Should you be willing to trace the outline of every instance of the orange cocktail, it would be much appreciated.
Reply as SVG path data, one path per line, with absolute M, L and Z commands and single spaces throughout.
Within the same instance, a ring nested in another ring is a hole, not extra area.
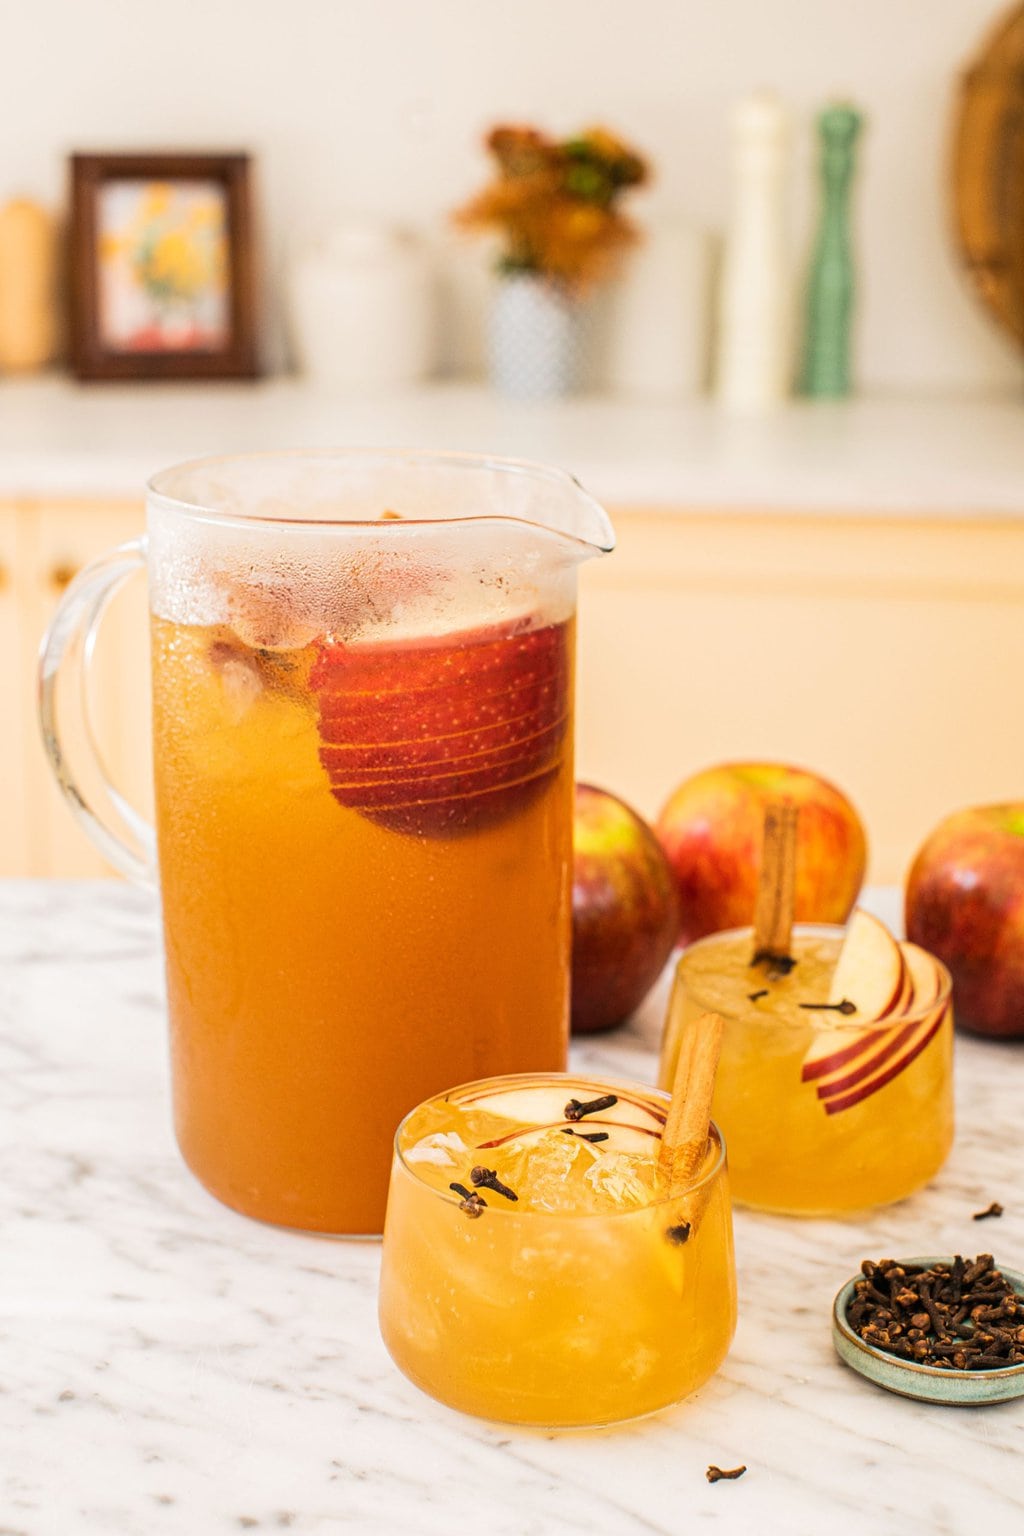
M 702 1163 L 687 1188 L 670 1193 L 657 1160 L 668 1099 L 653 1089 L 581 1076 L 536 1074 L 493 1079 L 461 1086 L 418 1107 L 398 1130 L 384 1239 L 379 1310 L 383 1338 L 396 1363 L 419 1387 L 453 1408 L 490 1419 L 546 1426 L 600 1425 L 640 1416 L 678 1402 L 706 1381 L 725 1358 L 737 1319 L 730 1202 L 723 1144 L 713 1126 Z
M 779 968 L 770 961 L 753 963 L 754 937 L 750 928 L 713 934 L 688 947 L 679 959 L 666 1025 L 659 1078 L 663 1085 L 671 1083 L 681 1042 L 693 1022 L 709 1008 L 723 1015 L 725 1030 L 712 1110 L 728 1141 L 733 1190 L 737 1202 L 782 1213 L 821 1215 L 852 1211 L 900 1199 L 930 1180 L 946 1160 L 953 1138 L 953 1028 L 949 974 L 933 957 L 924 956 L 918 991 L 906 990 L 884 1018 L 858 1019 L 852 998 L 830 1000 L 844 937 L 842 928 L 799 924 L 793 931 L 789 964 Z M 916 966 L 923 952 L 901 944 Z

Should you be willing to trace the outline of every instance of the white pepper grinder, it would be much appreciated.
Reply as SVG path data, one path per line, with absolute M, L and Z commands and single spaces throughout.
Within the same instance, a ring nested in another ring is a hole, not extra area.
M 732 210 L 721 275 L 718 311 L 715 383 L 716 398 L 728 409 L 746 412 L 768 410 L 789 395 L 793 366 L 792 276 L 786 213 L 786 188 L 789 142 L 789 117 L 776 95 L 759 91 L 738 101 L 733 116 L 734 178 Z

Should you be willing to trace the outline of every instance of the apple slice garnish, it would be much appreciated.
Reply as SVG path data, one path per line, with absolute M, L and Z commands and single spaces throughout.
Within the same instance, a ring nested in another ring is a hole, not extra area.
M 890 1030 L 882 1027 L 866 1031 L 861 1024 L 845 1028 L 841 1026 L 817 1032 L 802 1064 L 801 1081 L 806 1082 L 819 1080 L 850 1064 L 888 1036 Z
M 569 1120 L 565 1112 L 567 1103 L 573 1098 L 585 1102 L 601 1096 L 608 1091 L 604 1086 L 569 1079 L 564 1083 L 527 1085 L 506 1089 L 486 1090 L 476 1097 L 459 1097 L 460 1106 L 485 1111 L 514 1121 L 523 1127 L 561 1125 L 574 1125 L 583 1130 L 597 1121 L 592 1115 L 575 1122 Z M 665 1118 L 665 1113 L 615 1089 L 616 1104 L 601 1112 L 605 1123 L 640 1126 L 660 1134 Z
M 879 920 L 861 908 L 853 913 L 833 974 L 828 1001 L 833 1007 L 847 1001 L 855 1006 L 846 1016 L 850 1024 L 864 1023 L 884 1019 L 900 1006 L 907 980 L 907 968 L 897 942 Z
M 600 1141 L 591 1143 L 595 1150 L 651 1154 L 653 1143 L 661 1138 L 662 1126 L 641 1126 L 593 1116 L 575 1124 L 564 1120 L 541 1125 L 521 1125 L 506 1133 L 477 1144 L 477 1151 L 487 1151 L 515 1144 L 521 1145 L 525 1141 L 553 1131 L 574 1135 L 586 1140 L 593 1136 L 602 1137 Z
M 335 640 L 323 641 L 309 680 L 319 710 L 320 759 L 339 803 L 392 830 L 430 835 L 454 835 L 499 821 L 532 799 L 561 763 L 569 710 L 569 652 L 565 624 L 499 632 L 492 628 L 429 642 L 348 644 Z
M 941 973 L 932 955 L 919 946 L 909 941 L 901 941 L 899 946 L 912 982 L 912 999 L 904 1010 L 931 1007 L 939 998 L 942 987 Z
M 866 1078 L 856 1073 L 857 1080 L 844 1083 L 840 1079 L 829 1085 L 827 1098 L 823 1087 L 819 1087 L 818 1092 L 829 1115 L 835 1114 L 852 1107 L 883 1088 L 900 1074 L 920 1055 L 936 1036 L 949 1017 L 950 1007 L 947 1001 L 923 1019 L 896 1032 L 901 1038 L 901 1044 L 895 1056 L 886 1055 L 885 1061 L 875 1061 L 875 1074 Z
M 948 1003 L 941 1003 L 942 975 L 932 956 L 914 944 L 896 942 L 881 923 L 859 910 L 852 920 L 833 975 L 829 1001 L 833 1006 L 847 999 L 856 1009 L 845 1016 L 850 1022 L 818 1033 L 805 1057 L 800 1080 L 815 1083 L 817 1095 L 829 1115 L 851 1107 L 890 1082 L 914 1060 L 937 1033 L 948 1013 Z M 865 1002 L 879 1010 L 865 1017 Z M 893 950 L 900 964 L 894 964 Z

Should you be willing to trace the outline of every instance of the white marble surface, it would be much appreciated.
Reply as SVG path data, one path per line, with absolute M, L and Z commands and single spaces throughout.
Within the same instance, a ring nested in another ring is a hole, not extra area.
M 271 379 L 255 384 L 81 386 L 61 377 L 0 381 L 0 498 L 81 497 L 140 498 L 145 481 L 158 468 L 197 455 L 276 448 L 363 445 L 439 447 L 530 457 L 567 468 L 608 505 L 808 513 L 1024 519 L 1024 399 L 1010 397 L 858 398 L 839 402 L 793 401 L 761 417 L 730 416 L 707 398 L 672 406 L 596 396 L 541 403 L 505 402 L 482 385 L 435 383 L 395 393 L 332 393 L 295 379 Z
M 797 1222 L 736 1213 L 741 1319 L 731 1355 L 717 1377 L 681 1408 L 619 1430 L 566 1434 L 523 1432 L 464 1419 L 421 1395 L 391 1366 L 375 1327 L 377 1245 L 333 1242 L 266 1229 L 219 1207 L 190 1177 L 175 1153 L 169 1121 L 160 963 L 151 899 L 120 885 L 3 884 L 0 895 L 0 1536 L 220 1536 L 247 1531 L 590 1536 L 670 1536 L 706 1525 L 745 1536 L 902 1536 L 1003 1536 L 1024 1530 L 1023 1404 L 952 1411 L 884 1395 L 839 1364 L 829 1342 L 833 1292 L 867 1254 L 987 1250 L 1024 1269 L 1024 1199 L 1020 1169 L 1024 1048 L 958 1042 L 959 1134 L 950 1165 L 926 1193 L 865 1220 Z M 651 1076 L 659 999 L 627 1031 L 595 1041 L 579 1055 L 596 1067 Z M 742 1481 L 707 1485 L 706 1465 L 748 1465 Z M 1007 1207 L 1003 1220 L 974 1224 L 970 1213 L 997 1198 Z

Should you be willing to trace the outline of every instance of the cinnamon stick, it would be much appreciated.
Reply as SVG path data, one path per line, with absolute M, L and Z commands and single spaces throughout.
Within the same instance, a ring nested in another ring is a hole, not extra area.
M 669 1107 L 659 1153 L 659 1162 L 669 1181 L 669 1194 L 675 1196 L 683 1193 L 693 1181 L 706 1153 L 715 1080 L 721 1049 L 724 1021 L 717 1013 L 705 1013 L 693 1022 L 681 1042 Z
M 791 961 L 790 954 L 795 898 L 796 843 L 799 809 L 788 801 L 769 802 L 765 811 L 762 855 L 755 914 L 753 965 L 765 960 L 779 962 Z

